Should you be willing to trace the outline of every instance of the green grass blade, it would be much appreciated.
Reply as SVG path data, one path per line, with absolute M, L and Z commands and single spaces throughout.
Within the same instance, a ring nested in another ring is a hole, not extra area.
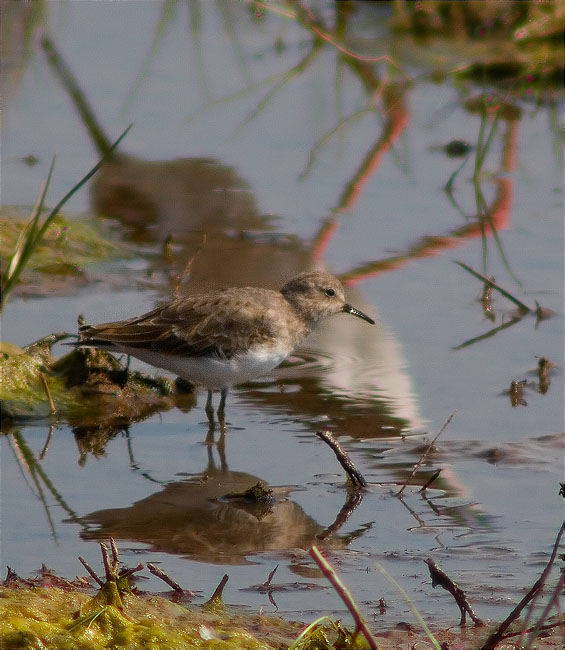
M 311 623 L 304 629 L 293 643 L 289 646 L 288 650 L 296 650 L 301 644 L 314 630 L 325 623 L 327 623 L 332 626 L 333 622 L 330 617 L 326 616 L 322 616 Z
M 24 235 L 18 241 L 8 267 L 8 271 L 3 281 L 2 294 L 0 301 L 0 312 L 3 307 L 9 294 L 13 289 L 32 255 L 54 219 L 62 207 L 99 169 L 116 148 L 132 127 L 131 123 L 99 161 L 58 203 L 51 211 L 40 228 L 38 224 L 45 197 L 55 162 L 54 158 L 49 171 L 48 177 L 43 187 L 29 224 L 24 230 Z
M 101 167 L 117 147 L 133 126 L 132 122 L 124 131 L 100 160 L 59 202 L 51 212 L 44 223 L 38 234 L 38 238 L 42 238 L 53 219 L 54 219 L 62 207 Z
M 29 238 L 31 242 L 36 234 L 40 218 L 44 207 L 45 199 L 51 180 L 56 160 L 56 155 L 54 155 L 48 172 L 47 178 L 42 187 L 36 204 L 32 213 L 32 218 L 30 222 L 31 225 Z
M 491 145 L 495 134 L 497 130 L 500 114 L 501 110 L 498 110 L 495 116 L 485 143 L 481 148 L 477 150 L 476 167 L 476 172 L 477 174 L 481 172 L 486 156 Z
M 397 581 L 378 563 L 375 564 L 377 570 L 390 582 L 401 595 L 410 608 L 413 614 L 420 624 L 436 650 L 441 650 L 441 647 L 439 643 L 435 638 L 421 615 L 408 595 Z
M 9 290 L 9 284 L 13 283 L 17 280 L 11 280 L 20 263 L 20 261 L 25 254 L 26 248 L 31 245 L 36 232 L 51 178 L 55 163 L 56 158 L 54 155 L 47 178 L 41 185 L 39 194 L 33 209 L 30 220 L 19 236 L 17 241 L 4 278 L 4 292 L 7 285 Z

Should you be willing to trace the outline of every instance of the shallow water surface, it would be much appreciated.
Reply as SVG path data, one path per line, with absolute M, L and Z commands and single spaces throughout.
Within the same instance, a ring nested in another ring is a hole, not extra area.
M 436 64 L 410 56 L 410 48 L 386 27 L 391 6 L 355 11 L 348 20 L 352 50 L 367 48 L 367 34 L 380 34 L 373 47 L 394 54 L 401 69 L 343 58 L 329 42 L 318 43 L 301 22 L 212 1 L 198 4 L 197 19 L 180 3 L 46 3 L 44 16 L 31 17 L 13 7 L 12 24 L 30 24 L 29 56 L 14 57 L 5 105 L 2 166 L 4 205 L 30 206 L 55 152 L 58 159 L 47 199 L 52 206 L 99 158 L 92 136 L 41 47 L 41 35 L 50 34 L 111 142 L 133 121 L 121 155 L 103 168 L 89 188 L 79 191 L 64 208 L 72 218 L 95 222 L 128 256 L 85 269 L 85 284 L 56 296 L 40 286 L 13 295 L 3 311 L 3 340 L 22 346 L 55 331 L 75 332 L 78 313 L 92 323 L 131 317 L 172 296 L 227 284 L 277 287 L 300 270 L 323 268 L 343 278 L 349 302 L 378 320 L 376 327 L 341 314 L 326 321 L 281 368 L 229 394 L 226 439 L 209 438 L 202 392 L 144 420 L 107 428 L 46 419 L 11 423 L 1 436 L 2 502 L 2 562 L 25 576 L 44 564 L 69 577 L 81 572 L 78 555 L 99 566 L 97 540 L 115 537 L 125 563 L 156 562 L 180 584 L 208 598 L 224 573 L 230 574 L 225 601 L 305 619 L 330 611 L 343 615 L 341 603 L 306 554 L 312 543 L 320 545 L 377 629 L 412 619 L 407 604 L 374 567 L 378 561 L 408 592 L 425 618 L 452 625 L 460 616 L 448 592 L 432 589 L 425 559 L 431 557 L 464 588 L 481 618 L 502 619 L 541 573 L 562 520 L 563 508 L 558 492 L 563 470 L 563 239 L 562 160 L 556 151 L 556 100 L 476 84 L 426 76 Z M 446 156 L 443 145 L 461 139 L 476 147 L 481 132 L 494 129 L 482 171 L 473 181 L 474 149 L 454 181 L 452 195 L 441 190 L 464 160 Z M 364 492 L 352 495 L 333 453 L 314 433 L 331 429 L 370 483 Z M 481 307 L 482 284 L 452 260 L 485 274 L 535 310 L 536 300 L 552 317 L 519 314 L 512 303 L 493 290 L 491 312 Z M 274 489 L 272 507 L 243 504 L 225 497 L 245 490 L 260 481 Z M 453 410 L 455 415 L 401 499 L 394 495 Z M 469 101 L 484 92 L 508 106 L 496 123 Z M 248 588 L 263 583 L 277 564 L 272 593 Z M 544 382 L 537 369 L 540 356 L 555 364 Z M 524 380 L 522 398 L 512 403 L 509 385 Z M 439 468 L 442 474 L 424 494 L 417 491 Z M 32 153 L 40 162 L 28 168 L 20 160 Z M 488 220 L 477 219 L 479 196 Z M 153 577 L 141 587 L 163 589 Z M 390 605 L 382 615 L 377 608 L 381 597 Z M 58 344 L 52 351 L 61 356 L 69 350 Z

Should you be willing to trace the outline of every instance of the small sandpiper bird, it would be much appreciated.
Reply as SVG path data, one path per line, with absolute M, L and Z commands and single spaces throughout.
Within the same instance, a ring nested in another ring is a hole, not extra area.
M 95 325 L 84 325 L 79 328 L 79 347 L 93 347 L 130 355 L 150 364 L 170 371 L 184 379 L 207 388 L 206 414 L 212 427 L 214 419 L 212 403 L 212 391 L 221 390 L 221 397 L 217 413 L 221 427 L 225 428 L 225 406 L 228 389 L 236 384 L 243 383 L 267 373 L 281 363 L 305 337 L 320 320 L 343 311 L 374 324 L 374 320 L 345 302 L 343 286 L 335 276 L 321 272 L 304 272 L 291 279 L 278 291 L 253 287 L 235 287 L 176 299 L 143 315 L 126 320 Z

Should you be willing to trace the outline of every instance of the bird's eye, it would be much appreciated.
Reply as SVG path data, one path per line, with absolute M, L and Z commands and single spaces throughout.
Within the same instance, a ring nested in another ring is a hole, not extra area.
M 335 295 L 335 290 L 330 288 L 325 290 L 325 295 L 329 297 L 334 297 Z

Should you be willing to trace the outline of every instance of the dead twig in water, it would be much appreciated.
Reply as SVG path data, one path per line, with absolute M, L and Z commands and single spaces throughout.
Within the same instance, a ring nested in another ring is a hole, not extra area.
M 119 577 L 120 579 L 124 578 L 128 578 L 134 574 L 140 571 L 141 571 L 145 568 L 143 564 L 144 563 L 139 563 L 136 567 L 126 568 L 121 571 L 120 570 Z
M 43 460 L 44 459 L 51 441 L 55 427 L 52 423 L 49 427 L 49 429 L 48 434 L 43 448 L 40 454 L 39 455 L 39 460 Z
M 268 577 L 266 581 L 263 585 L 265 588 L 270 588 L 272 581 L 273 578 L 279 566 L 278 564 L 277 564 L 274 569 L 270 572 Z
M 144 565 L 140 562 L 136 567 L 130 568 L 123 568 L 120 572 L 119 567 L 120 563 L 119 558 L 119 552 L 116 544 L 113 538 L 110 538 L 110 545 L 112 553 L 112 558 L 110 561 L 110 553 L 108 548 L 104 543 L 100 542 L 99 544 L 101 551 L 105 573 L 106 582 L 113 582 L 117 583 L 119 579 L 128 578 L 134 574 L 144 569 Z M 94 571 L 90 566 L 80 555 L 78 559 L 93 579 L 97 582 L 100 587 L 104 587 L 105 583 Z
M 456 413 L 455 409 L 448 418 L 438 433 L 430 443 L 423 454 L 419 460 L 415 465 L 411 473 L 406 481 L 402 486 L 396 496 L 401 497 L 404 490 L 410 482 L 416 473 L 419 468 L 422 464 L 432 448 L 434 444 L 449 424 Z
M 341 581 L 333 568 L 322 555 L 316 545 L 312 546 L 309 553 L 316 563 L 324 575 L 330 582 L 343 601 L 353 618 L 356 626 L 355 631 L 353 636 L 355 637 L 361 631 L 372 650 L 378 649 L 378 643 L 369 629 L 349 591 Z
M 538 627 L 536 633 L 547 631 L 554 629 L 554 628 L 563 626 L 563 620 L 557 620 L 557 621 L 543 625 Z M 522 633 L 520 632 L 515 632 L 506 634 L 501 637 L 501 641 L 517 637 Z M 534 632 L 534 628 L 525 631 L 526 634 L 530 634 Z M 519 647 L 524 650 L 527 648 L 516 644 L 515 647 Z M 535 637 L 532 639 L 535 640 Z
M 45 376 L 43 372 L 39 371 L 38 373 L 47 397 L 50 409 L 50 415 L 56 417 L 57 415 L 57 410 L 54 403 L 47 381 Z
M 110 545 L 111 547 L 113 560 L 112 565 L 112 569 L 115 573 L 119 565 L 119 553 L 115 540 L 112 538 L 110 538 Z
M 105 571 L 105 576 L 107 581 L 111 581 L 116 572 L 117 567 L 115 554 L 113 561 L 110 561 L 109 552 L 108 547 L 102 542 L 99 543 L 102 555 L 103 563 Z M 114 551 L 114 548 L 111 549 Z
M 222 595 L 226 584 L 228 581 L 229 575 L 225 573 L 220 582 L 216 588 L 210 599 L 204 605 L 208 607 L 214 609 L 223 607 Z
M 452 594 L 461 612 L 460 626 L 466 625 L 466 613 L 468 613 L 476 626 L 484 626 L 483 622 L 474 612 L 467 599 L 465 592 L 431 559 L 428 558 L 425 562 L 428 566 L 433 588 L 439 585 Z
M 533 630 L 529 631 L 523 630 L 517 644 L 518 647 L 522 647 L 521 643 L 525 634 L 528 633 L 531 635 L 527 644 L 524 648 L 524 650 L 531 650 L 536 639 L 543 626 L 544 621 L 547 619 L 552 607 L 556 605 L 562 592 L 565 582 L 565 573 L 562 572 L 559 580 L 549 600 Z
M 442 471 L 442 469 L 438 469 L 422 487 L 419 492 L 421 493 L 426 491 L 429 486 L 438 478 Z
M 512 380 L 510 386 L 508 393 L 510 398 L 512 407 L 523 406 L 527 406 L 527 403 L 523 397 L 523 391 L 527 384 L 527 380 Z
M 104 582 L 101 580 L 90 566 L 83 558 L 79 556 L 78 559 L 85 568 L 89 574 L 101 588 L 104 586 Z
M 483 308 L 483 312 L 486 317 L 493 321 L 495 320 L 495 315 L 492 308 L 491 296 L 492 292 L 492 283 L 494 283 L 495 279 L 494 277 L 491 277 L 488 284 L 484 284 L 482 297 L 481 298 L 481 303 Z
M 565 521 L 559 531 L 549 560 L 544 570 L 532 587 L 519 603 L 502 623 L 494 633 L 489 636 L 485 643 L 481 646 L 481 650 L 487 650 L 496 646 L 502 638 L 502 636 L 511 623 L 518 618 L 525 607 L 541 590 L 544 585 L 555 559 L 561 538 L 565 530 Z
M 148 562 L 147 565 L 148 570 L 154 575 L 162 580 L 167 584 L 178 594 L 183 596 L 186 595 L 194 596 L 193 592 L 184 589 L 161 569 L 153 564 Z
M 316 435 L 332 448 L 338 460 L 344 469 L 354 487 L 358 488 L 367 486 L 367 481 L 354 464 L 347 453 L 333 436 L 331 432 L 326 430 L 327 431 L 317 431 Z
M 544 357 L 540 357 L 538 364 L 538 373 L 539 385 L 538 389 L 541 394 L 547 393 L 550 383 L 550 377 L 551 369 L 557 367 L 555 363 Z

